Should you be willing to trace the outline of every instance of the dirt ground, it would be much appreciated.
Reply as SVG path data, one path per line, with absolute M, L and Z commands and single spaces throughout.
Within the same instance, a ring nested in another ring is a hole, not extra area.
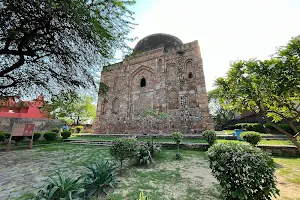
M 182 151 L 183 156 L 183 160 L 178 161 L 174 159 L 175 150 L 167 150 L 162 152 L 161 156 L 157 158 L 153 166 L 148 168 L 132 167 L 125 168 L 123 172 L 118 177 L 120 183 L 113 193 L 106 198 L 112 200 L 128 200 L 137 199 L 140 191 L 142 190 L 149 196 L 151 200 L 188 200 L 199 199 L 216 200 L 220 199 L 217 180 L 212 175 L 206 158 L 204 152 L 192 151 Z M 90 163 L 95 162 L 103 157 L 105 158 L 109 157 L 108 148 L 103 148 L 91 146 L 83 146 L 64 144 L 56 144 L 37 148 L 6 152 L 0 152 L 0 200 L 28 199 L 40 189 L 45 183 L 47 177 L 55 174 L 54 170 L 58 170 L 67 175 L 78 176 L 86 170 L 84 166 Z M 275 200 L 300 200 L 300 193 L 298 179 L 300 170 L 299 159 L 294 160 L 290 159 L 286 160 L 281 158 L 274 161 L 281 163 L 281 168 L 276 171 L 278 183 L 278 187 L 281 191 L 281 196 Z M 291 174 L 289 166 L 294 170 L 296 174 Z M 290 163 L 284 164 L 291 161 L 294 165 Z

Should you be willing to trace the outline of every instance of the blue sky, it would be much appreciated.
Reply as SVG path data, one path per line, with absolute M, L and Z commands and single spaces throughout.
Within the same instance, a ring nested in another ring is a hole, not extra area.
M 230 61 L 253 58 L 266 59 L 276 50 L 276 47 L 285 45 L 291 37 L 300 34 L 300 0 L 137 0 L 137 4 L 129 8 L 135 12 L 135 22 L 139 23 L 131 33 L 131 37 L 138 37 L 137 40 L 129 44 L 133 48 L 139 39 L 154 33 L 166 33 L 177 36 L 185 43 L 198 40 L 202 54 L 207 91 L 212 90 L 214 81 L 217 77 L 224 76 L 229 68 Z

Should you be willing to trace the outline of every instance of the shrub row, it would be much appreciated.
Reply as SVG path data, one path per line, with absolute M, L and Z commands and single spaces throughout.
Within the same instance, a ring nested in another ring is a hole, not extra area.
M 52 131 L 47 132 L 43 134 L 43 136 L 47 141 L 53 141 L 57 139 L 57 134 L 58 136 L 59 129 L 52 129 Z M 3 142 L 8 139 L 9 139 L 10 135 L 10 133 L 4 132 L 0 132 L 0 143 L 1 141 Z M 71 136 L 71 132 L 69 131 L 62 131 L 61 134 L 62 138 L 65 139 L 66 139 Z M 38 132 L 35 132 L 33 136 L 33 141 L 36 141 L 40 139 L 42 135 L 42 133 Z M 17 142 L 23 141 L 26 137 L 24 136 L 13 136 L 12 139 L 13 140 Z M 27 136 L 28 139 L 31 139 L 31 136 Z
M 239 123 L 234 125 L 229 125 L 227 128 L 231 130 L 236 129 L 245 129 L 248 131 L 253 131 L 261 133 L 269 132 L 280 132 L 269 123 L 264 124 L 256 123 Z M 287 131 L 288 132 L 292 133 L 293 131 L 289 124 L 278 124 L 279 127 Z M 296 128 L 299 132 L 300 130 L 300 126 L 296 126 Z

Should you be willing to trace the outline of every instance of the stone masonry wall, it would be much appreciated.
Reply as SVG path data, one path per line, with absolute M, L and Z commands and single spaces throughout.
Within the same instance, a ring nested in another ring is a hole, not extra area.
M 174 48 L 166 49 L 162 47 L 142 53 L 128 57 L 122 62 L 107 67 L 102 71 L 101 80 L 110 88 L 106 96 L 99 95 L 97 110 L 97 117 L 93 126 L 94 133 L 119 133 L 168 132 L 179 130 L 188 133 L 200 132 L 207 129 L 213 129 L 211 116 L 209 115 L 208 104 L 202 60 L 199 46 L 197 40 Z M 163 113 L 168 113 L 168 119 L 160 119 L 151 115 L 145 115 L 145 112 L 150 109 L 155 110 L 156 114 Z

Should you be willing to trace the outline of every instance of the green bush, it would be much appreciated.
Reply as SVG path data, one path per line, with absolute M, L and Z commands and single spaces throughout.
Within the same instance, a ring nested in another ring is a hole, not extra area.
M 86 174 L 84 184 L 85 184 L 86 194 L 85 199 L 89 199 L 91 196 L 98 197 L 104 194 L 108 195 L 107 194 L 109 189 L 114 189 L 117 183 L 116 176 L 116 166 L 108 160 L 101 159 L 99 163 L 95 163 L 86 167 L 89 169 L 89 173 Z
M 33 139 L 33 141 L 37 141 L 42 135 L 42 133 L 38 132 L 34 132 Z M 32 136 L 27 136 L 27 138 L 31 140 Z
M 44 138 L 48 141 L 54 141 L 56 139 L 57 135 L 57 133 L 55 132 L 47 132 L 45 133 L 44 134 Z
M 12 133 L 4 132 L 5 131 L 0 131 L 0 133 L 4 135 L 5 139 L 9 139 L 11 134 Z
M 34 132 L 33 139 L 33 141 L 35 141 L 39 140 L 42 135 L 42 133 L 38 132 Z M 31 136 L 28 136 L 29 139 L 31 139 Z
M 84 127 L 82 126 L 76 126 L 75 128 L 77 133 L 81 133 L 82 132 Z
M 293 131 L 289 124 L 278 124 L 279 127 L 290 133 L 293 132 Z M 277 130 L 277 129 L 276 128 L 276 130 Z
M 289 124 L 277 124 L 279 127 L 290 133 L 294 133 L 294 132 L 290 126 Z M 274 127 L 273 127 L 271 123 L 267 123 L 263 125 L 265 126 L 264 127 L 268 129 L 273 132 L 281 132 L 278 130 Z M 296 126 L 296 128 L 299 132 L 300 130 L 300 126 Z
M 12 140 L 13 140 L 17 143 L 23 141 L 25 138 L 25 136 L 12 136 Z
M 147 140 L 147 144 L 149 148 L 152 158 L 156 157 L 159 153 L 160 151 L 161 153 L 161 146 L 155 143 L 148 141 Z
M 136 138 L 121 138 L 113 141 L 111 146 L 110 151 L 111 156 L 120 161 L 122 168 L 123 162 L 124 160 L 135 157 L 137 153 L 138 149 L 138 142 Z
M 256 132 L 250 131 L 246 131 L 248 132 L 244 132 L 241 134 L 241 138 L 249 143 L 254 146 L 255 146 L 260 142 L 262 138 L 260 134 Z
M 151 164 L 153 162 L 150 150 L 150 146 L 149 146 L 146 144 L 141 144 L 138 149 L 136 156 L 136 164 L 143 166 L 147 166 Z
M 85 193 L 84 186 L 79 182 L 81 181 L 77 178 L 64 177 L 64 175 L 58 172 L 56 172 L 58 176 L 58 178 L 49 177 L 48 179 L 48 183 L 45 188 L 42 189 L 35 195 L 34 199 L 37 200 L 54 200 L 63 199 L 67 200 L 78 199 L 85 199 L 84 196 L 84 191 Z
M 61 128 L 55 128 L 51 129 L 51 132 L 59 133 L 60 129 Z
M 212 130 L 207 130 L 203 132 L 203 135 L 206 140 L 210 146 L 214 145 L 217 139 L 216 132 Z
M 61 134 L 62 138 L 65 139 L 69 138 L 71 135 L 71 131 L 62 131 Z
M 257 123 L 239 123 L 235 125 L 237 129 L 246 129 L 248 131 L 253 131 L 261 133 L 265 133 L 265 129 L 263 124 Z
M 4 134 L 0 132 L 0 143 L 2 141 L 3 143 L 5 139 L 5 135 Z
M 180 143 L 183 138 L 183 134 L 180 132 L 173 132 L 172 135 L 175 142 L 177 146 L 177 152 L 175 156 L 175 159 L 178 160 L 182 158 L 182 157 L 179 151 L 179 147 Z
M 224 199 L 255 200 L 257 199 L 262 200 L 269 200 L 273 196 L 279 195 L 279 191 L 276 187 L 276 179 L 274 175 L 275 171 L 275 164 L 272 158 L 265 152 L 253 146 L 234 143 L 218 143 L 210 147 L 207 153 L 211 169 L 213 174 L 220 183 L 221 188 L 220 192 Z

